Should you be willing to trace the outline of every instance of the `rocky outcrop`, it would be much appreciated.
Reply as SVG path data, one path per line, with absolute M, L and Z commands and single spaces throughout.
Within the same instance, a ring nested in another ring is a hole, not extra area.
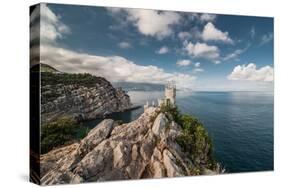
M 160 136 L 160 134 L 164 128 L 165 128 L 167 123 L 168 123 L 168 121 L 164 114 L 162 113 L 160 113 L 155 120 L 152 128 L 152 132 L 157 136 Z
M 51 121 L 60 116 L 68 116 L 72 117 L 78 121 L 83 120 L 95 118 L 102 117 L 111 113 L 116 112 L 120 112 L 131 108 L 132 106 L 129 96 L 120 88 L 114 88 L 111 83 L 100 77 L 93 77 L 94 80 L 91 84 L 91 80 L 83 83 L 83 79 L 90 77 L 89 75 L 83 77 L 83 74 L 78 80 L 75 76 L 68 76 L 71 74 L 60 74 L 42 73 L 42 78 L 43 80 L 41 90 L 41 120 L 43 124 Z M 53 77 L 59 81 L 49 80 Z M 65 79 L 69 82 L 62 83 Z M 67 79 L 73 79 L 74 81 L 71 80 L 69 81 Z M 74 84 L 77 82 L 78 84 Z
M 160 113 L 158 107 L 149 107 L 138 119 L 126 124 L 119 125 L 112 120 L 106 119 L 88 133 L 88 135 L 78 143 L 51 151 L 41 156 L 41 183 L 44 185 L 87 182 L 98 181 L 135 179 L 150 178 L 173 177 L 195 175 L 199 173 L 195 170 L 199 167 L 191 160 L 190 153 L 183 152 L 183 150 L 177 143 L 176 138 L 181 132 L 181 127 L 170 118 L 166 117 L 170 114 Z M 207 164 L 200 166 L 200 174 L 216 174 L 220 172 L 210 168 Z

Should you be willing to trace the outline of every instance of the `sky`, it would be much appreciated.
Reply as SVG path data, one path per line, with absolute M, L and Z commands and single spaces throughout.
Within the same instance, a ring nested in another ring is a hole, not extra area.
M 49 4 L 42 4 L 35 8 L 30 17 L 31 27 L 31 44 L 40 39 L 40 45 L 31 45 L 31 56 L 35 54 L 40 50 L 40 62 L 48 64 L 63 72 L 76 73 L 87 73 L 104 77 L 112 82 L 134 82 L 163 84 L 171 80 L 175 81 L 178 88 L 187 88 L 200 91 L 273 91 L 274 80 L 273 45 L 273 18 L 244 16 L 222 15 L 203 13 L 196 13 L 119 8 Z

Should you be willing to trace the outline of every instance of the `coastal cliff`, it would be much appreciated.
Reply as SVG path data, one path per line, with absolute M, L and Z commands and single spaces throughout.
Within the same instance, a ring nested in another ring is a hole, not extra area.
M 52 121 L 59 117 L 66 116 L 71 117 L 79 121 L 102 117 L 114 112 L 121 112 L 130 109 L 132 106 L 129 96 L 120 88 L 114 88 L 106 79 L 88 74 L 69 74 L 60 72 L 45 66 L 41 66 L 41 77 L 41 120 L 42 124 Z
M 168 106 L 163 106 L 159 107 L 148 107 L 140 117 L 134 121 L 124 124 L 119 124 L 113 120 L 109 119 L 104 120 L 94 128 L 80 141 L 67 146 L 55 149 L 41 156 L 41 183 L 44 185 L 98 181 L 153 178 L 186 176 L 205 174 L 217 174 L 222 172 L 221 168 L 214 160 L 212 156 L 212 143 L 207 133 L 202 125 L 199 121 L 187 115 L 181 115 L 176 108 Z

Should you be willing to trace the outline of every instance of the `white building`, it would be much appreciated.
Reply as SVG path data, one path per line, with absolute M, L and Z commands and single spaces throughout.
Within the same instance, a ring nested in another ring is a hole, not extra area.
M 175 82 L 169 81 L 171 82 L 168 82 L 165 86 L 165 98 L 161 99 L 158 99 L 158 106 L 161 106 L 162 104 L 166 105 L 170 105 L 174 106 L 176 103 L 176 86 Z M 148 102 L 148 100 L 144 106 L 144 110 L 148 108 L 150 106 Z M 155 104 L 153 100 L 152 102 L 152 106 L 155 106 Z
M 171 82 L 173 81 L 169 82 L 168 82 L 165 87 L 165 104 L 175 105 L 176 99 L 175 101 L 176 95 L 176 86 L 175 82 Z

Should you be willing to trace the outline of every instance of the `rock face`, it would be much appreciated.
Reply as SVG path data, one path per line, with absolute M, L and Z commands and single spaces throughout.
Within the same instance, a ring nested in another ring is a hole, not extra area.
M 74 118 L 79 121 L 80 120 L 92 119 L 93 118 L 102 117 L 113 112 L 120 112 L 131 108 L 132 106 L 129 96 L 120 88 L 115 89 L 111 84 L 111 83 L 100 77 L 95 77 L 97 83 L 93 84 L 88 84 L 87 86 L 83 86 L 83 84 L 74 84 L 55 82 L 55 84 L 49 84 L 44 82 L 45 85 L 42 84 L 41 91 L 41 120 L 43 124 L 52 120 L 60 116 L 66 115 Z M 50 77 L 55 76 L 61 78 L 64 74 L 58 74 L 46 75 L 42 73 L 42 77 L 44 78 L 48 76 Z M 82 78 L 79 80 L 81 83 Z
M 116 124 L 113 120 L 107 119 L 101 122 L 98 126 L 91 130 L 87 136 L 79 142 L 65 147 L 50 151 L 50 152 L 41 156 L 41 183 L 44 185 L 99 181 L 134 179 L 172 177 L 195 175 L 194 171 L 195 165 L 186 152 L 185 154 L 176 141 L 176 137 L 180 134 L 181 127 L 172 120 L 168 121 L 167 114 L 159 113 L 159 107 L 148 107 L 145 111 L 138 119 L 129 123 L 120 125 Z M 207 166 L 201 166 L 202 174 L 214 174 L 219 173 L 209 169 Z

